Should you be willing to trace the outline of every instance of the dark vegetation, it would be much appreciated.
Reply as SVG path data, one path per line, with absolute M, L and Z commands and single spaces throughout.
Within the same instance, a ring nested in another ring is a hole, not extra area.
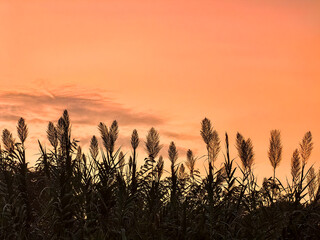
M 46 133 L 51 146 L 48 150 L 39 142 L 39 158 L 34 168 L 30 168 L 26 158 L 24 145 L 29 132 L 24 119 L 20 119 L 17 126 L 17 142 L 8 130 L 3 130 L 0 157 L 0 239 L 123 239 L 290 239 L 320 239 L 320 206 L 319 175 L 312 166 L 306 167 L 313 147 L 311 132 L 306 133 L 299 147 L 293 152 L 291 175 L 284 184 L 279 181 L 276 172 L 282 157 L 282 145 L 279 130 L 271 131 L 270 144 L 268 154 L 274 173 L 272 177 L 264 179 L 260 187 L 252 170 L 254 155 L 252 141 L 238 133 L 236 137 L 237 153 L 230 153 L 227 133 L 221 140 L 208 119 L 202 121 L 200 133 L 204 141 L 207 152 L 206 161 L 206 175 L 203 179 L 194 165 L 198 159 L 190 149 L 187 155 L 179 158 L 187 161 L 178 161 L 178 150 L 173 142 L 169 145 L 168 155 L 170 167 L 169 173 L 164 173 L 164 162 L 162 157 L 158 156 L 161 148 L 158 132 L 152 127 L 148 133 L 145 142 L 140 140 L 137 131 L 133 131 L 131 141 L 132 153 L 123 154 L 115 145 L 118 135 L 118 125 L 115 120 L 110 127 L 101 122 L 98 127 L 101 134 L 101 140 L 93 135 L 88 155 L 83 153 L 76 140 L 72 140 L 70 120 L 66 110 L 57 124 L 49 123 Z M 145 147 L 146 157 L 142 166 L 137 166 L 137 149 Z M 219 157 L 224 157 L 224 166 L 219 169 L 214 164 L 220 151 Z M 241 166 L 237 165 L 232 156 L 237 156 L 241 161 Z

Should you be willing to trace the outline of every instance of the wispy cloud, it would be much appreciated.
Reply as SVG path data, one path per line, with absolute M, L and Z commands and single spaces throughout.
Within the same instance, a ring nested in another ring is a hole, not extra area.
M 6 127 L 13 131 L 18 119 L 21 117 L 25 118 L 30 129 L 30 135 L 27 142 L 30 146 L 29 150 L 33 155 L 37 150 L 37 144 L 35 144 L 38 139 L 49 147 L 51 146 L 46 140 L 45 128 L 49 121 L 56 122 L 61 115 L 64 109 L 68 109 L 73 127 L 72 137 L 80 141 L 79 145 L 86 149 L 89 147 L 91 136 L 95 135 L 99 138 L 99 146 L 103 146 L 97 126 L 100 122 L 104 122 L 109 126 L 113 120 L 119 121 L 120 130 L 119 137 L 116 146 L 126 153 L 130 153 L 131 150 L 130 141 L 132 129 L 137 128 L 140 136 L 140 142 L 139 151 L 141 156 L 145 156 L 145 136 L 150 127 L 155 127 L 159 130 L 161 137 L 162 149 L 160 154 L 167 158 L 168 152 L 168 141 L 193 141 L 198 139 L 198 136 L 185 133 L 178 129 L 175 133 L 166 127 L 170 120 L 149 112 L 137 111 L 119 103 L 105 93 L 98 94 L 94 91 L 82 91 L 78 89 L 74 90 L 72 86 L 65 86 L 64 90 L 54 90 L 40 89 L 33 91 L 0 91 L 0 111 L 6 114 L 0 114 L 0 124 Z M 182 162 L 185 159 L 187 148 L 178 145 L 179 155 Z
M 200 138 L 200 133 L 199 136 L 190 134 L 176 132 L 168 131 L 161 131 L 161 135 L 162 134 L 165 136 L 169 138 L 180 140 L 199 140 Z
M 122 126 L 152 125 L 160 125 L 167 121 L 163 118 L 147 112 L 137 112 L 118 103 L 114 100 L 106 96 L 95 93 L 79 92 L 80 91 L 71 92 L 69 88 L 62 91 L 52 91 L 44 90 L 32 92 L 4 91 L 0 92 L 0 111 L 6 113 L 0 115 L 0 121 L 17 121 L 20 116 L 27 118 L 28 122 L 44 123 L 50 121 L 56 120 L 61 114 L 64 109 L 68 109 L 73 123 L 89 125 L 96 125 L 101 121 L 110 121 L 116 119 Z

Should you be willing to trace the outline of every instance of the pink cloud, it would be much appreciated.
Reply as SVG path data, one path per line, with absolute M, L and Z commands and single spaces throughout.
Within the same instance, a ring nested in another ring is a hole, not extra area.
M 87 125 L 96 125 L 100 122 L 116 120 L 123 126 L 152 125 L 160 125 L 167 121 L 163 118 L 150 113 L 142 112 L 137 112 L 122 105 L 112 99 L 96 93 L 69 92 L 65 91 L 55 92 L 42 92 L 44 91 L 32 92 L 5 91 L 0 93 L 0 111 L 7 113 L 0 116 L 0 122 L 17 121 L 20 116 L 25 117 L 28 122 L 43 123 L 56 120 L 61 114 L 64 109 L 68 110 L 73 123 Z

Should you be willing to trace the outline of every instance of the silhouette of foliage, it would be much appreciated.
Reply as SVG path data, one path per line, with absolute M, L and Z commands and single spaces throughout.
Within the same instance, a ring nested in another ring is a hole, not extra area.
M 313 147 L 311 132 L 306 133 L 298 149 L 294 151 L 291 161 L 291 169 L 292 183 L 283 184 L 275 176 L 275 170 L 279 165 L 282 155 L 282 145 L 279 130 L 272 130 L 268 155 L 274 171 L 274 177 L 264 178 L 263 183 L 259 186 L 252 167 L 254 159 L 253 144 L 250 138 L 246 139 L 240 134 L 236 134 L 236 147 L 241 167 L 236 167 L 236 159 L 230 151 L 228 133 L 225 134 L 222 167 L 214 169 L 214 164 L 220 151 L 220 139 L 210 120 L 206 118 L 202 121 L 200 133 L 204 141 L 207 152 L 208 168 L 202 178 L 196 164 L 200 159 L 189 149 L 186 156 L 179 155 L 175 142 L 171 142 L 168 149 L 169 171 L 165 170 L 166 161 L 162 156 L 158 156 L 161 149 L 159 132 L 152 127 L 146 136 L 145 145 L 146 155 L 141 167 L 137 168 L 137 152 L 140 141 L 137 130 L 133 130 L 130 144 L 132 148 L 131 154 L 122 151 L 117 145 L 119 126 L 115 120 L 109 127 L 102 122 L 98 126 L 102 140 L 93 135 L 87 155 L 81 148 L 78 141 L 71 137 L 71 120 L 66 109 L 57 123 L 49 122 L 46 134 L 50 144 L 48 150 L 39 140 L 39 157 L 34 167 L 28 167 L 25 144 L 28 140 L 28 128 L 24 119 L 20 118 L 17 125 L 17 141 L 9 130 L 3 129 L 0 150 L 0 239 L 23 239 L 27 240 L 54 239 L 153 239 L 157 240 L 174 239 L 182 240 L 197 239 L 317 239 L 320 234 L 320 168 L 318 174 L 314 166 L 307 167 Z

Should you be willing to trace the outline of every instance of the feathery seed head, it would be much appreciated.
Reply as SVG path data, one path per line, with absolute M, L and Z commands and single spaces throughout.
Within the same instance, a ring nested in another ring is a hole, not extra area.
M 109 152 L 113 152 L 114 150 L 115 143 L 118 137 L 118 132 L 119 134 L 118 128 L 118 124 L 116 120 L 115 119 L 109 129 L 109 132 L 107 131 L 105 144 L 106 147 Z M 103 128 L 107 129 L 106 127 Z
M 160 145 L 159 134 L 156 130 L 152 127 L 149 131 L 147 135 L 145 144 L 146 146 L 146 150 L 149 155 L 149 157 L 154 158 L 156 157 L 161 149 L 162 146 Z
M 271 164 L 274 169 L 278 166 L 282 158 L 282 146 L 281 142 L 280 131 L 278 130 L 272 130 L 271 132 L 270 143 L 268 153 L 269 159 Z
M 103 140 L 103 144 L 105 148 L 108 152 L 113 152 L 114 150 L 114 146 L 116 139 L 117 141 L 118 133 L 118 126 L 116 121 L 114 121 L 109 129 L 109 131 L 107 127 L 104 123 L 100 122 L 98 128 L 100 132 L 102 140 Z
M 296 149 L 293 153 L 291 160 L 291 174 L 294 182 L 297 181 L 297 180 L 299 176 L 301 167 L 300 164 L 300 158 L 298 149 Z
M 254 159 L 254 157 L 253 146 L 250 138 L 249 137 L 246 141 L 244 138 L 240 133 L 237 133 L 236 146 L 238 153 L 238 155 L 242 163 L 244 169 L 248 169 L 250 172 Z
M 316 176 L 314 167 L 312 166 L 309 171 L 307 177 L 308 183 L 309 183 L 308 187 L 308 191 L 310 199 L 314 198 L 316 191 L 317 186 L 316 181 Z
M 111 127 L 110 128 L 110 132 L 109 132 L 111 140 L 113 143 L 113 145 L 116 141 L 118 137 L 119 130 L 118 129 L 118 124 L 116 120 L 115 119 L 112 123 Z
M 186 165 L 190 171 L 191 176 L 192 175 L 194 170 L 196 159 L 193 155 L 192 149 L 191 151 L 190 148 L 187 152 L 187 158 Z
M 10 131 L 6 129 L 4 129 L 2 135 L 2 141 L 4 145 L 5 150 L 9 152 L 12 152 L 14 149 L 14 143 L 15 145 L 13 137 Z
M 18 122 L 17 130 L 19 138 L 22 144 L 24 143 L 28 135 L 28 128 L 26 124 L 25 125 L 25 120 L 22 118 L 20 118 Z
M 237 131 L 236 142 L 236 147 L 238 150 L 238 147 L 242 145 L 242 141 L 244 140 L 242 135 L 238 132 Z
M 174 143 L 175 142 L 171 142 L 169 146 L 168 152 L 169 158 L 172 164 L 173 165 L 174 165 L 178 158 L 178 152 Z
M 305 134 L 301 143 L 300 144 L 300 154 L 302 159 L 302 163 L 304 166 L 307 162 L 311 154 L 313 148 L 312 135 L 310 131 Z
M 107 127 L 104 123 L 100 122 L 98 126 L 98 128 L 100 132 L 101 137 L 103 141 L 103 144 L 106 150 L 108 151 L 109 147 L 109 132 Z
M 218 134 L 216 130 L 215 129 L 212 133 L 212 137 L 211 141 L 210 141 L 208 146 L 209 154 L 209 162 L 214 163 L 217 158 L 218 154 L 219 153 L 221 148 L 220 147 L 220 139 Z
M 97 158 L 99 151 L 98 141 L 96 137 L 94 135 L 91 139 L 90 144 L 90 153 L 92 158 L 95 159 Z
M 65 125 L 66 128 L 68 129 L 70 126 L 70 120 L 69 115 L 67 110 L 64 110 L 62 118 L 63 118 Z
M 131 136 L 131 145 L 134 150 L 137 149 L 138 146 L 140 141 L 139 138 L 139 137 L 138 133 L 136 129 L 134 129 Z
M 57 130 L 52 122 L 49 122 L 47 130 L 47 137 L 51 145 L 55 148 L 57 148 L 58 144 L 58 135 Z
M 213 138 L 213 128 L 210 120 L 206 118 L 204 118 L 201 123 L 201 130 L 200 132 L 203 139 L 207 146 L 208 145 L 209 145 Z

